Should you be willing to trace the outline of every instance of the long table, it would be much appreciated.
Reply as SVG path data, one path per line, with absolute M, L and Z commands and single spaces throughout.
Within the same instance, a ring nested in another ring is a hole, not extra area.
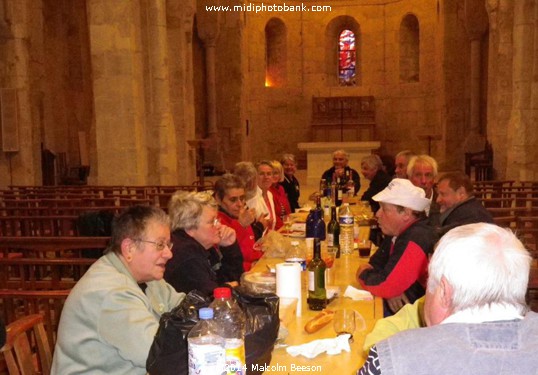
M 285 347 L 276 348 L 273 352 L 270 366 L 266 369 L 265 374 L 292 374 L 298 372 L 306 371 L 323 374 L 333 373 L 339 375 L 346 375 L 355 374 L 357 369 L 363 364 L 366 359 L 362 351 L 362 347 L 366 334 L 371 331 L 376 321 L 383 317 L 383 308 L 382 299 L 377 297 L 369 301 L 356 301 L 342 297 L 347 286 L 351 285 L 360 289 L 359 283 L 355 280 L 355 274 L 359 265 L 368 261 L 359 257 L 356 250 L 353 254 L 336 259 L 333 266 L 328 273 L 328 284 L 340 287 L 340 296 L 330 303 L 327 307 L 329 309 L 352 308 L 363 317 L 365 325 L 361 328 L 361 323 L 358 319 L 350 352 L 343 352 L 337 355 L 330 355 L 323 353 L 312 359 L 301 356 L 293 357 L 286 352 Z M 300 345 L 316 339 L 332 338 L 336 336 L 332 324 L 327 325 L 320 330 L 312 334 L 307 333 L 304 329 L 305 323 L 319 312 L 309 310 L 306 301 L 306 272 L 303 272 L 302 316 L 290 319 L 286 327 L 290 332 L 284 343 L 288 345 Z M 263 257 L 253 268 L 252 272 L 260 272 L 267 271 L 267 266 L 273 267 L 278 263 L 282 263 L 283 259 Z

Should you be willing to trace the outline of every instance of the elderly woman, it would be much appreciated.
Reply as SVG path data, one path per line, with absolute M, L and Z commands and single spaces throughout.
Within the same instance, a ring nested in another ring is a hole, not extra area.
M 375 214 L 380 207 L 379 203 L 373 200 L 372 197 L 383 190 L 391 182 L 391 178 L 384 170 L 381 158 L 377 155 L 368 155 L 361 160 L 361 172 L 366 179 L 370 181 L 370 184 L 368 188 L 363 194 L 361 198 L 362 201 L 369 201 L 373 213 Z
M 247 203 L 248 207 L 256 209 L 256 215 L 263 221 L 265 229 L 275 229 L 276 221 L 276 213 L 273 195 L 270 188 L 273 183 L 273 167 L 270 161 L 262 160 L 256 164 L 257 176 L 257 182 L 256 195 L 248 200 Z
M 299 182 L 295 176 L 296 169 L 296 160 L 294 154 L 284 154 L 281 159 L 280 162 L 282 165 L 284 172 L 284 178 L 281 184 L 285 192 L 292 212 L 296 212 L 294 211 L 301 207 L 298 202 L 300 194 L 300 189 Z
M 278 160 L 273 160 L 271 164 L 273 168 L 273 182 L 269 189 L 273 195 L 274 206 L 275 208 L 276 220 L 275 229 L 277 230 L 283 226 L 284 218 L 291 213 L 291 209 L 285 192 L 283 186 L 282 188 L 281 183 L 284 179 L 284 176 L 282 164 Z
M 129 208 L 114 220 L 110 244 L 104 255 L 93 264 L 72 290 L 63 309 L 59 326 L 51 373 L 56 374 L 146 374 L 146 360 L 155 335 L 159 326 L 159 320 L 162 314 L 169 311 L 180 303 L 185 295 L 177 292 L 162 279 L 166 264 L 172 257 L 172 244 L 170 240 L 170 222 L 168 216 L 158 208 L 146 206 L 134 206 Z
M 225 174 L 215 182 L 214 189 L 214 196 L 218 203 L 219 207 L 218 217 L 222 223 L 234 229 L 243 257 L 243 267 L 244 271 L 249 271 L 254 263 L 263 255 L 263 252 L 255 249 L 255 243 L 256 239 L 251 224 L 254 219 L 254 210 L 246 208 L 245 199 L 245 190 L 242 181 L 238 176 L 231 174 Z
M 236 233 L 232 228 L 220 224 L 218 217 L 217 202 L 208 192 L 193 192 L 179 191 L 174 194 L 170 200 L 168 209 L 172 222 L 172 241 L 174 245 L 174 258 L 167 264 L 164 277 L 176 290 L 186 293 L 196 289 L 205 294 L 211 295 L 214 289 L 225 283 L 235 287 L 243 271 L 241 252 L 236 240 Z
M 256 240 L 261 238 L 270 224 L 265 212 L 258 213 L 259 209 L 257 206 L 258 202 L 258 189 L 257 185 L 258 173 L 256 168 L 252 162 L 241 161 L 235 164 L 233 174 L 239 177 L 243 182 L 245 190 L 245 198 L 247 203 L 246 208 L 249 210 L 253 210 L 254 219 L 250 224 L 254 232 Z

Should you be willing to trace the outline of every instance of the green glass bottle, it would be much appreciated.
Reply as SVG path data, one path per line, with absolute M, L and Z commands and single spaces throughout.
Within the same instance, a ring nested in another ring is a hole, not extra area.
M 340 258 L 340 248 L 339 244 L 340 228 L 336 215 L 336 207 L 332 205 L 331 210 L 331 218 L 328 224 L 327 229 L 327 236 L 326 234 L 327 242 L 327 246 L 330 248 L 335 248 L 336 251 L 333 250 L 335 254 L 335 258 Z
M 325 286 L 325 275 L 326 265 L 321 256 L 321 244 L 319 238 L 314 238 L 314 247 L 313 258 L 308 265 L 307 269 L 308 271 L 308 300 L 307 298 L 308 305 L 311 310 L 321 310 L 325 308 L 327 304 L 327 296 Z

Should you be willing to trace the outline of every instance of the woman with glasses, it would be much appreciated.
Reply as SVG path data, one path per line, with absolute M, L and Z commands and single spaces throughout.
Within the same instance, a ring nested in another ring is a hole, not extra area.
M 273 195 L 274 204 L 275 208 L 276 218 L 275 230 L 280 229 L 284 224 L 285 217 L 291 214 L 291 210 L 290 206 L 285 190 L 281 184 L 284 180 L 284 176 L 283 167 L 281 163 L 276 160 L 272 160 L 271 164 L 273 168 L 273 183 L 269 189 Z
M 159 208 L 147 206 L 134 206 L 129 208 L 114 220 L 110 244 L 104 255 L 93 264 L 72 290 L 64 305 L 59 326 L 51 374 L 146 374 L 146 362 L 151 345 L 158 328 L 161 315 L 177 306 L 185 298 L 185 293 L 178 293 L 162 279 L 166 264 L 172 257 L 172 244 L 170 240 L 170 221 L 167 215 Z
M 243 258 L 233 229 L 225 225 L 221 225 L 218 219 L 217 203 L 209 192 L 193 192 L 179 191 L 174 194 L 169 203 L 168 210 L 172 224 L 172 241 L 174 245 L 173 258 L 167 265 L 164 277 L 176 290 L 187 293 L 195 289 L 210 296 L 215 288 L 225 283 L 231 286 L 236 286 L 243 271 Z
M 254 263 L 264 254 L 260 251 L 255 249 L 255 243 L 256 239 L 255 234 L 251 225 L 255 220 L 255 209 L 246 207 L 245 199 L 246 200 L 244 185 L 242 181 L 239 177 L 232 174 L 225 174 L 215 182 L 214 189 L 214 196 L 219 206 L 218 216 L 221 222 L 235 230 L 237 239 L 243 256 L 243 271 L 249 271 Z
M 299 182 L 295 176 L 295 173 L 297 169 L 296 160 L 294 154 L 284 154 L 281 158 L 280 162 L 282 165 L 284 172 L 284 178 L 281 184 L 285 192 L 289 202 L 290 207 L 292 212 L 295 212 L 301 206 L 299 205 L 300 189 Z

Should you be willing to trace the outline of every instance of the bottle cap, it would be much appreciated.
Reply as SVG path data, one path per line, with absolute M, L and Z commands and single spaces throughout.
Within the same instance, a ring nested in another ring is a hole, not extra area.
M 212 319 L 214 314 L 213 311 L 213 309 L 208 307 L 209 308 L 201 308 L 199 311 L 199 318 L 203 320 Z
M 214 298 L 231 298 L 231 289 L 226 287 L 221 287 L 214 289 Z

